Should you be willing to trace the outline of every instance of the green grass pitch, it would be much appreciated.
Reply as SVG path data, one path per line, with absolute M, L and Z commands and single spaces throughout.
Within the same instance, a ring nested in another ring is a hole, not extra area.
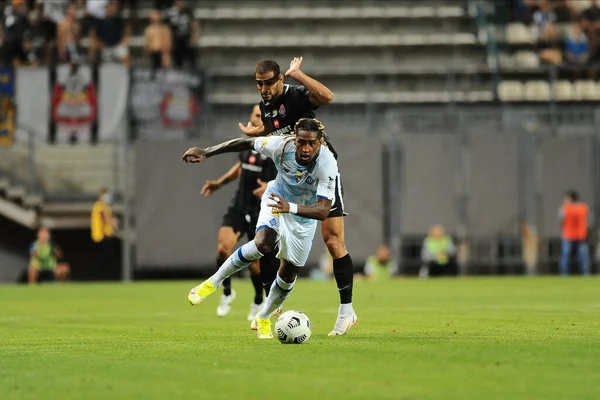
M 216 317 L 217 295 L 192 308 L 185 299 L 194 282 L 111 284 L 80 284 L 0 287 L 0 399 L 45 399 L 200 399 L 204 400 L 271 399 L 281 400 L 302 399 L 596 399 L 600 398 L 600 280 L 596 278 L 474 278 L 431 280 L 400 279 L 382 282 L 356 282 L 354 303 L 360 322 L 346 337 L 327 338 L 336 316 L 338 299 L 334 282 L 299 281 L 285 308 L 306 312 L 313 324 L 313 336 L 305 345 L 283 345 L 275 340 L 258 341 L 246 320 L 252 287 L 245 281 L 233 280 L 238 297 L 229 317 Z

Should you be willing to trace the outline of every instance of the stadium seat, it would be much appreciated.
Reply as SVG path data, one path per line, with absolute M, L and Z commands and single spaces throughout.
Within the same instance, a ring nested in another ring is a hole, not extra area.
M 571 82 L 567 81 L 558 81 L 553 84 L 554 98 L 558 101 L 567 101 L 575 99 L 575 93 L 574 88 Z
M 501 81 L 498 87 L 498 96 L 501 101 L 523 101 L 523 86 L 521 82 L 515 81 Z
M 383 7 L 365 7 L 361 9 L 361 14 L 359 15 L 363 18 L 371 18 L 378 19 L 387 17 L 385 11 L 387 10 Z
M 455 33 L 457 34 L 452 34 L 451 37 L 452 38 L 451 43 L 455 45 L 459 45 L 476 44 L 477 40 L 474 34 L 468 33 Z
M 506 26 L 505 37 L 507 42 L 513 44 L 528 44 L 533 43 L 531 33 L 524 24 L 520 23 L 511 23 Z
M 533 80 L 525 83 L 524 93 L 525 97 L 525 100 L 532 101 L 549 101 L 551 97 L 551 93 L 549 84 L 545 81 L 539 80 Z
M 428 6 L 417 6 L 415 7 L 410 7 L 409 10 L 409 15 L 412 19 L 413 18 L 434 17 L 436 14 L 434 7 Z
M 232 19 L 236 17 L 238 13 L 237 13 L 235 8 L 231 8 L 217 7 L 213 12 L 213 18 L 216 19 Z
M 389 7 L 385 7 L 385 9 L 384 13 L 387 17 L 392 18 L 405 18 L 409 16 L 409 9 L 406 7 L 395 7 L 391 6 Z
M 462 7 L 458 6 L 440 6 L 442 7 L 437 7 L 436 11 L 437 17 L 442 18 L 454 18 L 463 17 L 464 15 L 464 11 Z
M 595 82 L 591 80 L 581 80 L 576 82 L 574 86 L 575 96 L 576 100 L 596 100 L 600 99 L 599 89 Z
M 540 64 L 538 56 L 534 53 L 530 51 L 522 50 L 524 51 L 519 51 L 514 54 L 512 58 L 513 58 L 513 66 L 521 68 L 538 69 Z

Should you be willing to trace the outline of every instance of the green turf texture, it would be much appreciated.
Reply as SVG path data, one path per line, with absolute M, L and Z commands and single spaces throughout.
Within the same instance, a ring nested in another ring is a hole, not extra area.
M 303 310 L 313 322 L 313 336 L 305 345 L 281 345 L 276 339 L 258 341 L 246 320 L 252 288 L 246 281 L 233 280 L 238 297 L 229 316 L 221 319 L 214 314 L 219 296 L 215 295 L 199 306 L 190 307 L 185 296 L 195 282 L 112 284 L 80 284 L 0 287 L 0 398 L 4 400 L 20 399 L 200 399 L 204 400 L 229 399 L 343 399 L 600 399 L 600 278 L 474 278 L 431 280 L 400 279 L 382 282 L 356 282 L 354 304 L 360 323 L 345 337 L 326 337 L 336 318 L 338 298 L 335 282 L 299 281 L 284 309 Z

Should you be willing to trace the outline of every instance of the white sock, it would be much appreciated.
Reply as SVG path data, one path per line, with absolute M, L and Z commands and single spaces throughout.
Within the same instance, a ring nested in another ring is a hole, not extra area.
M 338 311 L 338 315 L 342 316 L 343 315 L 345 316 L 352 315 L 354 312 L 353 308 L 352 303 L 348 303 L 346 304 L 341 304 Z
M 264 256 L 258 250 L 254 241 L 250 241 L 241 247 L 227 258 L 227 259 L 221 266 L 216 273 L 212 275 L 209 279 L 216 289 L 222 284 L 224 279 L 249 266 L 254 261 Z
M 272 285 L 268 296 L 257 316 L 260 319 L 268 319 L 273 311 L 283 304 L 291 292 L 295 284 L 295 280 L 290 283 L 285 282 L 277 275 L 276 279 Z

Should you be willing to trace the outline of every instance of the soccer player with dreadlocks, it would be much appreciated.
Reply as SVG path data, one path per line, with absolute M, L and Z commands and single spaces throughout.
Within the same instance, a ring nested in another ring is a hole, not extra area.
M 186 162 L 198 163 L 218 154 L 248 150 L 254 150 L 272 159 L 278 172 L 277 177 L 269 183 L 263 196 L 254 239 L 241 247 L 227 259 L 215 274 L 189 292 L 188 299 L 192 305 L 199 304 L 216 291 L 226 278 L 249 266 L 252 262 L 278 247 L 277 257 L 281 260 L 281 264 L 268 296 L 256 318 L 258 327 L 257 334 L 259 339 L 268 339 L 273 337 L 270 318 L 272 313 L 281 306 L 293 289 L 299 268 L 304 266 L 308 258 L 317 226 L 317 220 L 325 220 L 330 212 L 332 201 L 335 197 L 336 179 L 338 175 L 337 161 L 328 147 L 321 144 L 325 134 L 323 125 L 315 119 L 303 118 L 298 121 L 294 128 L 295 135 L 290 137 L 277 136 L 234 139 L 218 145 L 204 149 L 195 147 L 187 150 L 181 158 Z
M 262 98 L 260 105 L 263 124 L 257 127 L 240 125 L 241 130 L 248 136 L 287 135 L 293 134 L 295 124 L 302 118 L 316 118 L 315 110 L 320 106 L 329 104 L 333 99 L 333 93 L 324 85 L 299 70 L 303 60 L 301 56 L 292 60 L 286 74 L 281 73 L 280 66 L 273 60 L 263 60 L 256 66 L 255 73 L 256 84 Z M 341 178 L 339 174 L 335 178 L 335 195 L 329 215 L 321 224 L 322 237 L 333 259 L 333 270 L 340 297 L 340 305 L 336 322 L 329 336 L 345 335 L 358 321 L 352 305 L 354 265 L 345 245 L 344 234 L 344 218 L 345 214 Z M 276 277 L 274 273 L 261 267 L 261 276 L 264 284 L 268 284 Z M 284 75 L 298 81 L 302 86 L 284 84 Z M 324 133 L 324 139 L 329 149 L 337 160 L 337 153 Z

